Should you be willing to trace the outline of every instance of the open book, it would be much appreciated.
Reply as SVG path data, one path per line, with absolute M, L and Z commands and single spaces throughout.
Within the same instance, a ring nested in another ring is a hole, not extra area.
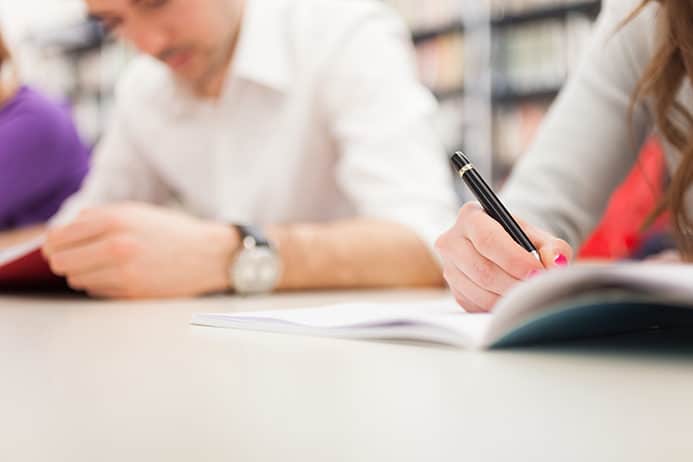
M 19 289 L 39 287 L 50 287 L 65 286 L 64 281 L 60 278 L 52 273 L 41 252 L 41 247 L 43 243 L 43 238 L 38 238 L 10 248 L 0 250 L 0 289 Z
M 654 328 L 693 327 L 693 265 L 625 263 L 621 264 L 584 264 L 550 271 L 517 286 L 500 301 L 491 314 L 467 314 L 453 300 L 445 298 L 426 302 L 395 304 L 346 304 L 317 308 L 239 313 L 195 314 L 191 322 L 195 325 L 344 338 L 407 339 L 437 342 L 472 348 L 490 348 L 623 333 Z

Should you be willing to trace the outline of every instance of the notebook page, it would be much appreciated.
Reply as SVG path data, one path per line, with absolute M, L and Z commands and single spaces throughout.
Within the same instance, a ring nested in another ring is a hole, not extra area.
M 605 279 L 616 281 L 622 281 L 630 287 L 639 288 L 645 291 L 652 291 L 680 301 L 693 301 L 693 264 L 665 264 L 634 263 L 628 264 L 614 265 L 606 271 Z
M 446 298 L 412 303 L 364 303 L 342 304 L 315 308 L 236 313 L 197 314 L 193 316 L 192 323 L 198 325 L 310 335 L 355 338 L 402 338 L 433 341 L 468 346 L 474 346 L 485 330 L 491 315 L 466 314 L 452 299 Z
M 660 298 L 665 301 L 693 304 L 693 264 L 659 264 L 630 262 L 622 263 L 576 264 L 565 268 L 549 271 L 511 290 L 494 309 L 494 318 L 484 340 L 484 345 L 489 345 L 527 319 L 538 315 L 550 309 L 563 300 L 601 288 L 618 288 L 635 293 L 641 293 Z

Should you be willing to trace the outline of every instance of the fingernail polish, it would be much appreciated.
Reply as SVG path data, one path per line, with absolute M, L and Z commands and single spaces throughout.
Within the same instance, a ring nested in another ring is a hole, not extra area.
M 568 260 L 566 256 L 562 254 L 558 254 L 554 260 L 554 263 L 558 266 L 567 266 L 568 264 Z

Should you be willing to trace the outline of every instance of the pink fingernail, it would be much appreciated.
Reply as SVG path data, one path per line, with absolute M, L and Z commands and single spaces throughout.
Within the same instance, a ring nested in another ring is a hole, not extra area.
M 562 254 L 558 254 L 554 260 L 554 263 L 558 266 L 567 266 L 569 262 L 566 256 Z

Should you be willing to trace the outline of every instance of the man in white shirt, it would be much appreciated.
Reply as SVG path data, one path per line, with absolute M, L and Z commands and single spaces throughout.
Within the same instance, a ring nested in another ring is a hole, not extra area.
M 436 238 L 454 219 L 455 201 L 443 152 L 429 122 L 436 105 L 430 93 L 418 83 L 406 28 L 384 5 L 369 0 L 85 0 L 91 13 L 117 36 L 131 42 L 146 55 L 133 63 L 118 87 L 114 121 L 98 149 L 92 170 L 82 190 L 66 204 L 43 249 L 54 271 L 66 276 L 71 286 L 99 297 L 147 297 L 190 296 L 227 290 L 251 293 L 298 289 L 443 285 L 441 271 L 431 249 Z M 180 203 L 185 213 L 164 207 L 172 203 Z

